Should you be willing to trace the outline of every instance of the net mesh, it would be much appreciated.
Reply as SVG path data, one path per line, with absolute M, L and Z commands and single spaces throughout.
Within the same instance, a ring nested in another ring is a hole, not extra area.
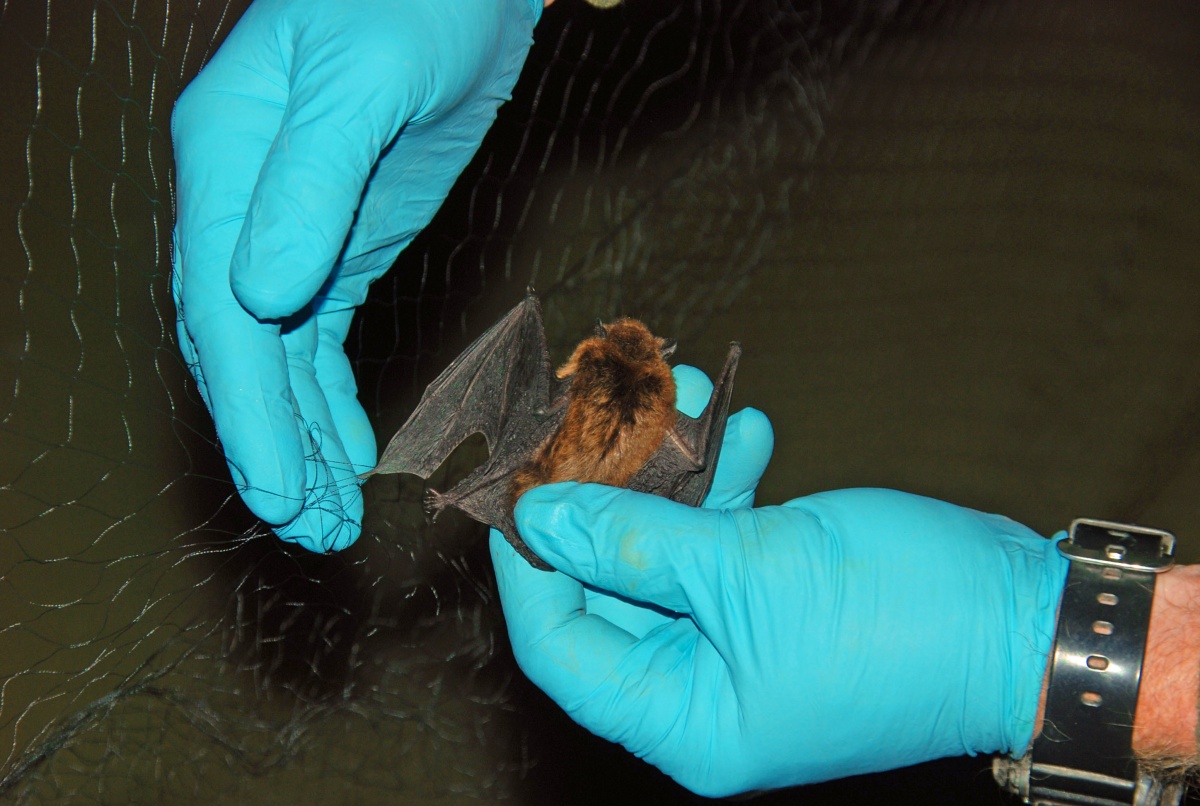
M 169 278 L 173 175 L 168 125 L 173 101 L 220 44 L 246 3 L 39 0 L 0 6 L 0 389 L 0 530 L 0 794 L 19 802 L 424 802 L 511 799 L 542 803 L 616 801 L 635 790 L 667 803 L 691 798 L 651 769 L 576 728 L 522 678 L 510 656 L 481 532 L 465 521 L 424 524 L 418 484 L 397 477 L 371 481 L 363 537 L 345 553 L 320 558 L 271 538 L 237 498 L 201 400 L 177 350 Z M 551 351 L 559 357 L 596 316 L 639 315 L 661 333 L 718 356 L 736 332 L 709 332 L 765 266 L 780 270 L 772 245 L 803 215 L 836 79 L 895 33 L 990 19 L 997 4 L 798 2 L 779 0 L 633 0 L 607 13 L 562 1 L 544 17 L 516 93 L 432 224 L 373 288 L 348 341 L 364 403 L 384 439 L 403 421 L 426 381 L 533 284 L 544 301 Z M 862 802 L 883 802 L 898 782 L 938 794 L 914 772 L 857 787 Z M 945 802 L 962 802 L 964 790 L 998 803 L 977 762 Z M 478 452 L 469 446 L 443 472 L 463 473 Z M 844 791 L 813 789 L 810 802 L 840 802 Z
M 362 797 L 427 799 L 513 795 L 533 763 L 519 690 L 477 529 L 459 523 L 428 534 L 411 486 L 376 484 L 362 541 L 341 556 L 315 558 L 263 535 L 234 494 L 200 399 L 177 353 L 168 280 L 173 178 L 168 123 L 174 99 L 238 19 L 243 4 L 98 2 L 5 3 L 1 19 L 4 311 L 3 501 L 0 763 L 4 792 L 20 801 L 154 802 L 205 797 L 275 797 L 280 780 L 306 781 L 306 793 L 337 799 L 351 784 Z M 581 322 L 618 309 L 658 320 L 660 331 L 693 336 L 713 306 L 731 298 L 755 267 L 773 221 L 795 204 L 799 179 L 771 176 L 779 155 L 810 151 L 818 137 L 828 45 L 824 10 L 771 2 L 703 3 L 644 2 L 607 15 L 580 9 L 547 17 L 516 94 L 434 223 L 373 292 L 350 342 L 365 400 L 384 434 L 399 424 L 422 382 L 529 283 L 540 289 L 556 345 Z M 684 282 L 684 271 L 699 261 L 709 265 L 700 282 Z M 767 104 L 784 104 L 793 115 L 767 116 Z M 857 26 L 854 7 L 838 11 Z

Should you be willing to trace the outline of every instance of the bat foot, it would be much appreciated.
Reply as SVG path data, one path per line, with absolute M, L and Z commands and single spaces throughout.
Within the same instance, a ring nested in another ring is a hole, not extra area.
M 426 491 L 423 501 L 423 508 L 428 519 L 431 522 L 435 521 L 440 513 L 449 503 L 448 496 L 431 488 Z

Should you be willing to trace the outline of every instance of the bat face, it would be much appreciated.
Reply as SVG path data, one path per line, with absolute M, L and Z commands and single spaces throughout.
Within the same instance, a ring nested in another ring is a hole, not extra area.
M 373 473 L 405 472 L 427 478 L 462 441 L 475 432 L 484 434 L 489 448 L 489 460 L 444 494 L 430 490 L 425 501 L 433 518 L 448 505 L 500 530 L 513 546 L 537 568 L 550 569 L 521 540 L 511 514 L 517 497 L 535 485 L 570 479 L 610 484 L 660 495 L 694 506 L 701 503 L 711 484 L 723 434 L 740 347 L 734 343 L 705 411 L 696 420 L 675 410 L 675 383 L 666 360 L 675 344 L 654 336 L 643 323 L 628 318 L 598 327 L 596 336 L 580 343 L 557 373 L 551 371 L 538 300 L 531 294 L 458 357 L 428 388 L 414 412 L 389 443 Z

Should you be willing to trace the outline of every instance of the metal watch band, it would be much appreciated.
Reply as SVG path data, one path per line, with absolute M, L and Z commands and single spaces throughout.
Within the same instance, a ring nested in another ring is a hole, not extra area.
M 1175 540 L 1169 532 L 1124 524 L 1084 519 L 1073 522 L 1067 539 L 1058 543 L 1058 550 L 1071 561 L 1059 612 L 1041 735 L 1022 759 L 996 758 L 992 767 L 999 784 L 1036 806 L 1176 806 L 1185 790 L 1181 783 L 1160 781 L 1140 770 L 1132 751 L 1133 724 L 1157 574 L 1172 566 Z

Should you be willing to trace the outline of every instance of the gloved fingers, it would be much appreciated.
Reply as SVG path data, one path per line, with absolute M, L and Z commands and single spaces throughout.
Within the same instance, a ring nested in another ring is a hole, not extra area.
M 276 328 L 257 322 L 232 301 L 217 311 L 206 310 L 204 316 L 194 312 L 203 305 L 185 303 L 183 324 L 197 360 L 193 370 L 198 376 L 236 487 L 251 511 L 274 526 L 292 520 L 301 510 L 305 483 L 304 455 L 296 423 L 296 413 L 290 392 L 285 353 Z
M 709 400 L 714 388 L 714 384 L 703 371 L 689 365 L 681 364 L 673 367 L 672 371 L 676 384 L 676 408 L 691 417 L 699 417 Z
M 277 135 L 262 165 L 233 259 L 230 282 L 239 301 L 259 318 L 279 318 L 291 315 L 316 296 L 331 274 L 345 245 L 375 164 L 422 99 L 411 65 L 434 56 L 413 53 L 413 42 L 397 40 L 397 31 L 381 30 L 352 7 L 330 9 L 342 30 L 355 29 L 334 46 L 325 35 L 303 29 L 297 33 L 287 104 Z
M 364 500 L 354 480 L 335 470 L 335 464 L 325 459 L 326 448 L 319 431 L 314 429 L 302 437 L 308 453 L 305 459 L 306 487 L 303 507 L 298 515 L 288 523 L 273 529 L 279 537 L 315 553 L 324 553 L 343 550 L 355 542 L 360 535 Z
M 753 408 L 746 408 L 730 416 L 727 421 L 723 444 L 710 490 L 702 506 L 712 509 L 733 508 L 744 508 L 753 506 L 757 486 L 770 460 L 773 450 L 773 429 L 769 420 L 763 412 Z
M 533 488 L 519 499 L 514 513 L 518 529 L 529 548 L 558 570 L 591 586 L 679 613 L 693 614 L 692 596 L 704 589 L 702 599 L 711 597 L 707 569 L 727 569 L 729 561 L 719 555 L 722 511 L 690 507 L 658 496 L 600 485 L 568 482 Z
M 584 727 L 641 755 L 679 728 L 677 722 L 693 682 L 697 648 L 712 652 L 689 619 L 673 619 L 640 640 L 602 618 L 584 612 L 584 589 L 578 582 L 563 574 L 536 570 L 514 551 L 500 533 L 492 529 L 490 546 L 506 621 L 515 656 L 526 675 Z
M 313 361 L 317 384 L 322 391 L 342 446 L 355 475 L 373 469 L 377 461 L 377 447 L 373 427 L 358 398 L 357 384 L 343 345 L 354 313 L 354 308 L 346 307 L 338 310 L 326 311 L 320 308 L 316 318 L 318 329 L 318 345 Z
M 305 451 L 305 498 L 303 510 L 296 519 L 275 531 L 281 538 L 297 543 L 311 551 L 322 552 L 344 549 L 357 538 L 361 527 L 363 504 L 356 472 L 345 452 L 337 423 L 331 412 L 313 364 L 319 341 L 317 319 L 309 316 L 284 329 L 281 337 L 287 355 L 288 375 L 299 413 L 297 425 Z
M 288 385 L 286 363 L 277 325 L 257 322 L 235 300 L 229 285 L 230 262 L 256 175 L 277 128 L 280 108 L 255 96 L 254 75 L 248 73 L 223 49 L 182 94 L 172 115 L 172 129 L 178 177 L 178 218 L 175 236 L 173 288 L 180 322 L 180 343 L 213 418 L 235 482 L 245 502 L 256 515 L 271 524 L 287 523 L 301 510 L 304 486 L 303 455 Z
M 284 97 L 278 87 L 236 60 L 227 48 L 222 48 L 181 94 L 172 112 L 171 129 L 177 171 L 178 217 L 176 245 L 186 253 L 184 268 L 189 272 L 214 272 L 228 282 L 231 259 L 260 169 L 278 130 Z M 236 27 L 229 40 L 239 34 Z
M 286 94 L 258 63 L 261 59 L 238 58 L 234 44 L 259 41 L 265 34 L 247 35 L 246 27 L 259 9 L 250 9 L 215 56 L 181 94 L 172 113 L 171 126 L 177 171 L 178 215 L 175 236 L 176 297 L 179 302 L 185 295 L 215 308 L 236 302 L 229 287 L 231 261 L 260 169 L 278 130 Z M 193 332 L 201 311 L 186 311 Z

